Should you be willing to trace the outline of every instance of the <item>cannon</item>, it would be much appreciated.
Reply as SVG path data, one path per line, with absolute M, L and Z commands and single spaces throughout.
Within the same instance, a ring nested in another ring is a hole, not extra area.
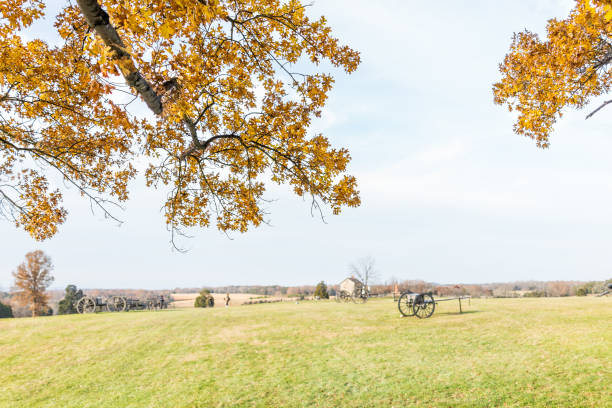
M 120 312 L 128 310 L 128 305 L 127 300 L 125 297 L 121 296 L 112 296 L 107 299 L 106 306 L 108 311 L 111 312 Z
M 120 296 L 111 296 L 106 298 L 89 296 L 84 296 L 76 302 L 75 308 L 79 314 L 100 312 L 105 310 L 109 312 L 119 312 L 129 310 L 129 304 L 126 297 Z
M 116 295 L 105 298 L 101 297 L 85 296 L 77 301 L 75 305 L 77 312 L 81 314 L 99 312 L 105 310 L 109 312 L 119 312 L 135 310 L 156 310 L 167 309 L 168 304 L 163 295 L 142 299 Z
M 599 297 L 602 297 L 607 295 L 611 293 L 612 291 L 612 283 L 611 283 L 607 285 L 607 289 L 606 289 L 601 293 L 595 296 Z
M 75 306 L 78 313 L 82 314 L 87 313 L 92 313 L 100 311 L 107 307 L 107 299 L 101 297 L 85 296 L 76 302 Z
M 353 292 L 352 297 L 353 302 L 358 303 L 363 303 L 367 302 L 367 301 L 370 296 L 370 295 L 369 291 L 365 285 L 359 288 L 355 291 Z
M 126 300 L 127 307 L 126 311 L 141 310 L 146 310 L 147 308 L 147 301 L 136 298 L 127 297 Z
M 154 297 L 150 297 L 145 299 L 131 298 L 127 298 L 128 310 L 156 310 L 167 309 L 168 304 L 163 295 Z
M 154 297 L 147 300 L 147 305 L 149 310 L 158 310 L 167 309 L 168 307 L 168 303 L 162 294 L 158 296 Z
M 434 299 L 432 292 L 422 293 L 416 293 L 407 291 L 402 293 L 398 300 L 398 307 L 400 314 L 404 317 L 415 316 L 421 319 L 428 318 L 432 316 L 435 310 L 437 302 L 458 300 L 460 313 L 463 313 L 461 301 L 466 300 L 471 301 L 471 296 L 462 296 L 440 299 Z
M 347 291 L 343 290 L 339 290 L 336 294 L 336 301 L 339 302 L 351 302 L 352 300 L 351 294 Z

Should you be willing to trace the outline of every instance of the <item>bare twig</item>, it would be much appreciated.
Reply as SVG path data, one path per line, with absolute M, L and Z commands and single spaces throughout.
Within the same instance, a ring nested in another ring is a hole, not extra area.
M 612 100 L 607 100 L 609 101 L 606 101 L 596 109 L 586 116 L 585 120 L 589 119 L 591 117 L 595 114 L 600 110 L 609 104 L 612 103 Z

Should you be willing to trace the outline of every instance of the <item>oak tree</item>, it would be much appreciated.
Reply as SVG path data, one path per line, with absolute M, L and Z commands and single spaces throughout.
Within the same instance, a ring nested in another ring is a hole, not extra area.
M 54 279 L 51 275 L 53 267 L 51 260 L 43 251 L 37 250 L 26 254 L 24 262 L 17 267 L 13 274 L 15 281 L 14 288 L 16 300 L 21 304 L 29 306 L 33 316 L 47 315 L 49 310 L 48 303 L 48 296 L 45 292 Z
M 68 215 L 61 202 L 64 185 L 71 185 L 107 215 L 113 217 L 112 205 L 128 200 L 128 183 L 137 173 L 136 163 L 143 164 L 147 186 L 165 188 L 169 195 L 163 204 L 165 220 L 174 234 L 186 228 L 215 226 L 223 231 L 242 231 L 263 223 L 266 183 L 288 184 L 298 196 L 308 197 L 316 209 L 323 202 L 337 215 L 343 207 L 360 205 L 355 177 L 345 174 L 351 156 L 345 148 L 334 148 L 325 136 L 308 132 L 313 119 L 319 117 L 335 80 L 321 67 L 322 62 L 351 74 L 360 62 L 359 53 L 337 41 L 324 18 L 310 19 L 302 0 L 69 0 L 54 19 L 59 42 L 22 33 L 45 14 L 44 0 L 0 1 L 0 212 L 40 241 L 54 235 Z M 150 114 L 139 115 L 135 106 L 143 101 Z M 51 169 L 64 181 L 56 184 L 48 174 Z
M 549 20 L 546 30 L 546 39 L 542 40 L 537 34 L 527 30 L 515 34 L 509 51 L 500 67 L 502 79 L 493 86 L 494 99 L 497 104 L 505 104 L 511 111 L 516 110 L 519 116 L 513 128 L 516 133 L 535 139 L 539 147 L 549 147 L 549 137 L 557 120 L 562 116 L 565 109 L 572 108 L 580 109 L 586 106 L 592 98 L 608 93 L 612 84 L 612 0 L 578 0 L 567 18 L 561 20 L 553 19 Z M 606 101 L 586 117 L 588 118 L 612 101 Z

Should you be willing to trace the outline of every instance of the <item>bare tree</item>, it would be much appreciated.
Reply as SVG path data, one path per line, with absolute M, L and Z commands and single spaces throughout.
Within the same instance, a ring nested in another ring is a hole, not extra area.
M 356 277 L 367 287 L 371 282 L 375 282 L 379 277 L 379 273 L 376 269 L 375 263 L 375 259 L 371 256 L 367 256 L 359 259 L 354 263 L 350 264 L 349 268 L 351 273 Z
M 48 309 L 48 296 L 45 292 L 54 279 L 51 275 L 51 271 L 53 267 L 51 260 L 43 251 L 37 250 L 26 254 L 26 260 L 21 264 L 17 268 L 13 275 L 15 279 L 15 286 L 14 288 L 17 301 L 22 305 L 29 305 L 32 312 L 32 316 L 38 316 L 47 314 Z

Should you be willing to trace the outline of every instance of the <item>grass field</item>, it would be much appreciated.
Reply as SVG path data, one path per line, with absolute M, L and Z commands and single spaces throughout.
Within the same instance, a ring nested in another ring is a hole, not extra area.
M 502 299 L 473 300 L 468 313 L 458 316 L 455 302 L 442 303 L 431 319 L 401 318 L 391 300 L 373 300 L 364 305 L 317 302 L 286 303 L 228 308 L 194 309 L 0 320 L 0 407 L 231 407 L 235 406 L 280 407 L 498 407 L 612 407 L 612 298 L 590 298 Z

